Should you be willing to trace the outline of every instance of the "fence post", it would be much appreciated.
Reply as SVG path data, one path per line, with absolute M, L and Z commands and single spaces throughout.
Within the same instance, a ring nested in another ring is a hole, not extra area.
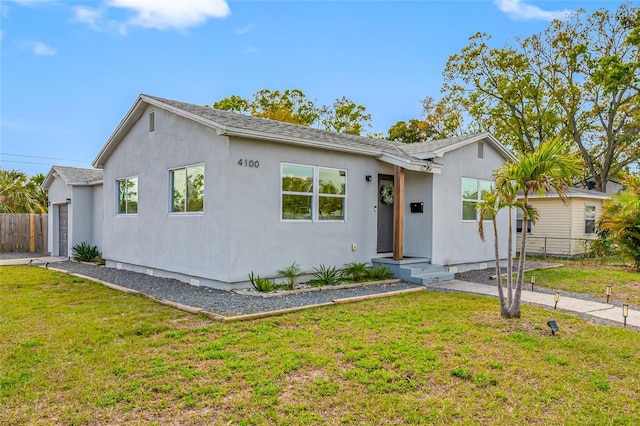
M 35 214 L 31 212 L 29 219 L 29 251 L 31 252 L 35 252 Z
M 549 237 L 544 237 L 544 259 L 546 262 L 547 258 L 547 238 Z

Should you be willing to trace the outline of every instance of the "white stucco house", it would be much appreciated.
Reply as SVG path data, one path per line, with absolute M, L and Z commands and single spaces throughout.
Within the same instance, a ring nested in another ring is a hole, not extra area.
M 422 283 L 451 278 L 453 271 L 491 266 L 494 254 L 491 236 L 484 242 L 478 237 L 475 204 L 492 184 L 492 171 L 514 156 L 489 133 L 411 144 L 329 132 L 141 94 L 98 154 L 92 166 L 102 171 L 101 190 L 93 192 L 93 204 L 83 203 L 83 214 L 101 223 L 101 231 L 82 235 L 100 248 L 108 267 L 129 269 L 153 275 L 173 277 L 188 283 L 227 289 L 248 286 L 248 274 L 274 277 L 277 270 L 297 262 L 305 271 L 321 264 L 341 267 L 350 262 L 383 263 L 393 266 L 398 276 Z M 62 207 L 70 197 L 70 221 L 79 220 L 75 191 L 84 187 L 64 179 L 55 166 L 47 179 L 51 205 Z M 51 237 L 55 248 L 56 221 L 52 219 Z M 498 220 L 506 227 L 507 215 L 500 213 Z M 507 258 L 505 236 L 500 256 Z
M 51 256 L 72 257 L 72 246 L 84 241 L 91 242 L 95 245 L 102 246 L 103 217 L 102 178 L 102 170 L 59 166 L 53 166 L 45 177 L 42 186 L 48 193 L 48 209 L 49 213 L 48 228 L 48 245 Z

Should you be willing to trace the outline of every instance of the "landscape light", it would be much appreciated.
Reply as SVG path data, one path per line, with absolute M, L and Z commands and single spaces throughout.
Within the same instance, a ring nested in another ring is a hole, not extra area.
M 547 325 L 551 328 L 552 334 L 552 335 L 556 335 L 554 334 L 559 331 L 556 321 L 552 320 L 551 320 L 547 322 Z
M 557 309 L 557 305 L 559 301 L 560 297 L 560 293 L 559 292 L 555 292 L 554 299 L 555 304 L 554 309 Z
M 531 276 L 531 289 L 533 292 L 534 288 L 534 284 L 536 283 L 536 276 L 537 275 L 533 274 Z
M 607 303 L 609 303 L 609 299 L 611 294 L 612 286 L 613 285 L 607 285 L 606 288 Z
M 624 327 L 626 327 L 626 325 L 628 314 L 628 309 L 629 305 L 627 304 L 623 304 L 622 309 L 622 314 L 624 318 Z

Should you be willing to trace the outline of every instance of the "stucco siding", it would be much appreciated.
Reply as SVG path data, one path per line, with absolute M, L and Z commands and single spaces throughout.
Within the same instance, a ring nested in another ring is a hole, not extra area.
M 424 257 L 431 258 L 432 254 L 432 245 L 433 231 L 432 227 L 433 213 L 432 205 L 433 179 L 433 174 L 407 171 L 405 175 L 405 200 L 404 247 L 404 255 L 411 257 Z M 410 207 L 411 202 L 424 202 L 423 213 L 412 213 Z
M 491 222 L 487 220 L 486 242 L 481 240 L 478 233 L 478 225 L 476 221 L 462 221 L 462 177 L 493 181 L 493 171 L 503 163 L 504 159 L 488 144 L 484 144 L 483 158 L 478 158 L 478 143 L 473 143 L 444 155 L 439 161 L 443 166 L 441 174 L 433 176 L 433 223 L 432 260 L 434 264 L 450 265 L 477 264 L 482 267 L 484 262 L 493 262 L 495 258 L 494 253 L 494 241 Z M 499 233 L 500 257 L 507 259 L 507 237 L 506 233 L 508 218 L 506 212 L 500 212 L 498 219 L 499 229 L 503 232 Z
M 102 185 L 96 185 L 91 187 L 92 189 L 92 237 L 91 244 L 97 246 L 99 251 L 102 251 L 103 220 L 104 215 L 103 204 L 103 189 Z
M 227 270 L 229 230 L 227 224 L 228 199 L 227 184 L 228 140 L 211 129 L 160 109 L 155 109 L 155 131 L 149 132 L 148 112 L 153 108 L 148 108 L 110 157 L 104 167 L 104 215 L 103 256 L 111 262 L 145 266 L 150 274 L 156 268 L 197 277 L 206 277 L 228 283 L 229 277 Z M 170 170 L 196 164 L 205 164 L 204 203 L 204 213 L 169 213 L 170 195 L 169 182 Z M 115 180 L 134 176 L 138 177 L 138 214 L 117 214 Z
M 48 222 L 48 249 L 50 254 L 57 257 L 59 254 L 59 236 L 57 231 L 59 226 L 58 206 L 61 204 L 66 204 L 66 199 L 72 197 L 72 187 L 65 184 L 64 180 L 60 178 L 55 178 L 48 189 L 48 200 L 50 204 L 48 213 L 49 217 Z M 71 253 L 69 246 L 68 253 Z
M 233 138 L 230 143 L 229 156 L 229 195 L 226 209 L 229 214 L 227 224 L 229 233 L 234 236 L 229 241 L 229 278 L 231 282 L 246 281 L 248 272 L 252 271 L 262 276 L 275 276 L 278 270 L 290 265 L 295 261 L 303 270 L 308 271 L 321 264 L 341 267 L 347 262 L 369 262 L 376 255 L 377 227 L 376 205 L 377 201 L 377 186 L 375 178 L 378 172 L 391 173 L 393 169 L 371 157 L 366 157 L 317 149 L 296 147 L 275 143 Z M 347 171 L 346 221 L 282 221 L 281 216 L 281 163 L 287 163 L 341 169 Z M 259 167 L 239 166 L 238 161 L 245 160 L 259 162 Z M 367 174 L 373 177 L 371 181 L 366 181 Z
M 74 186 L 72 191 L 71 202 L 69 206 L 69 233 L 70 249 L 75 245 L 85 242 L 93 246 L 93 216 L 92 212 L 93 208 L 93 189 L 89 186 Z M 70 255 L 73 255 L 72 250 L 69 250 Z

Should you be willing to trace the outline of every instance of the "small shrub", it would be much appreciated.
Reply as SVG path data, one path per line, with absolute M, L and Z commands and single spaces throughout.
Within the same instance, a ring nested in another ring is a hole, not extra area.
M 335 266 L 331 267 L 326 266 L 322 264 L 317 267 L 314 267 L 312 274 L 316 279 L 319 284 L 326 285 L 332 285 L 337 283 L 340 277 L 340 272 Z
M 286 279 L 286 283 L 285 288 L 289 290 L 293 290 L 295 286 L 297 279 L 301 274 L 301 270 L 294 260 L 292 265 L 278 271 L 279 275 Z
M 384 280 L 389 278 L 389 269 L 388 267 L 378 266 L 378 267 L 370 269 L 367 272 L 368 278 L 373 279 L 380 280 Z
M 91 246 L 87 241 L 77 244 L 72 247 L 73 255 L 74 259 L 78 261 L 91 262 L 99 256 L 101 259 L 101 253 L 98 251 L 97 246 Z
M 363 280 L 367 275 L 367 269 L 365 263 L 351 263 L 346 265 L 341 274 L 342 278 L 346 279 L 350 279 L 355 282 L 359 282 Z
M 267 278 L 262 278 L 259 276 L 254 276 L 253 270 L 249 275 L 249 279 L 252 285 L 256 291 L 263 292 L 269 292 L 275 290 L 275 285 L 272 281 Z

